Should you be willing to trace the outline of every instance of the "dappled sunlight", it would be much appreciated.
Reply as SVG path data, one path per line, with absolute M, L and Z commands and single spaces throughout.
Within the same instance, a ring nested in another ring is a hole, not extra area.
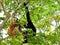
M 0 17 L 3 17 L 4 16 L 4 12 L 2 12 L 4 11 L 0 12 Z
M 3 29 L 1 32 L 1 35 L 3 39 L 7 37 L 8 37 L 7 30 Z
M 60 45 L 60 1 L 58 0 L 0 0 L 0 45 Z

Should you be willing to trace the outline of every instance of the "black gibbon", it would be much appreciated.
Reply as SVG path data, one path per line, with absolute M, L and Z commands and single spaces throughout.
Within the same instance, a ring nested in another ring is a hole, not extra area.
M 30 14 L 27 6 L 26 7 L 27 3 L 24 3 L 24 4 L 26 11 L 26 16 L 28 24 L 24 25 L 25 28 L 31 28 L 32 29 L 34 33 L 33 36 L 36 36 L 36 29 L 32 22 L 30 18 Z
M 33 33 L 34 32 L 33 36 L 36 36 L 36 29 L 32 22 L 30 18 L 30 14 L 27 6 L 26 7 L 27 3 L 24 2 L 24 4 L 26 11 L 26 16 L 28 24 L 24 25 L 25 28 L 29 28 L 32 29 Z M 27 43 L 28 41 L 27 31 L 26 30 L 25 35 L 24 39 L 25 39 L 23 43 Z

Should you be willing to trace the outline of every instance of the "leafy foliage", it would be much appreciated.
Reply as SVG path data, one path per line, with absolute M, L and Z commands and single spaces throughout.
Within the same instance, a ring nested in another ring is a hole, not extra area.
M 33 32 L 32 31 L 31 29 L 26 29 L 28 33 L 27 36 L 28 34 L 28 43 L 26 45 L 55 45 L 55 44 L 59 45 L 60 43 L 60 0 L 30 0 L 27 6 L 29 7 L 30 15 L 30 17 L 32 21 L 35 26 L 35 27 L 39 29 L 38 31 L 40 31 L 36 34 L 37 36 L 36 37 L 32 37 Z M 23 39 L 24 41 L 24 35 L 20 34 L 22 33 L 17 32 L 17 37 L 15 36 L 9 36 L 5 39 L 0 39 L 0 45 L 22 45 Z M 15 20 L 18 16 L 19 20 L 19 24 L 20 24 L 22 28 L 24 28 L 24 24 L 28 23 L 27 22 L 26 19 L 26 15 L 25 8 L 22 4 L 21 8 L 19 8 L 16 12 L 14 16 L 16 17 L 14 18 Z M 14 10 L 17 9 L 17 8 L 19 4 L 24 2 L 24 0 L 4 0 L 4 4 L 7 12 L 9 13 Z M 10 24 L 10 20 L 8 20 L 4 27 L 4 29 L 8 29 L 7 28 L 9 25 Z M 6 18 L 1 17 L 3 18 L 0 18 L 0 20 L 4 20 Z M 0 7 L 0 11 L 2 11 L 2 7 Z M 53 24 L 51 23 L 54 22 Z M 26 44 L 23 44 L 24 45 Z

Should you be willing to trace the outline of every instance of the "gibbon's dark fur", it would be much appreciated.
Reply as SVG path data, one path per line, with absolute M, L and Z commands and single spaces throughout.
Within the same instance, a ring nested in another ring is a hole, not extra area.
M 34 33 L 33 36 L 36 36 L 36 29 L 32 22 L 30 18 L 30 14 L 27 6 L 26 7 L 27 3 L 24 2 L 24 4 L 26 11 L 26 16 L 28 24 L 24 25 L 25 28 L 29 28 L 33 30 Z M 25 34 L 25 35 L 24 39 L 25 39 L 23 43 L 27 43 L 28 41 L 27 31 L 23 33 Z
M 31 28 L 32 29 L 34 33 L 33 36 L 37 35 L 36 34 L 36 29 L 32 22 L 30 18 L 30 14 L 27 6 L 26 7 L 27 4 L 25 2 L 24 4 L 26 11 L 26 16 L 28 24 L 24 25 L 25 28 Z

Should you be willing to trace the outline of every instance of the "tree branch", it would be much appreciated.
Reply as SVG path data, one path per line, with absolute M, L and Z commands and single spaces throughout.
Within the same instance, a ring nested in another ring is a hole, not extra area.
M 4 0 L 0 0 L 2 1 L 0 2 L 5 15 L 7 15 L 6 9 L 4 5 Z
M 2 30 L 2 28 L 4 28 L 5 23 L 6 23 L 10 16 L 8 15 L 5 20 L 4 20 L 0 26 L 0 30 Z
M 23 6 L 23 3 L 20 3 L 17 7 L 12 14 L 13 16 L 17 11 L 18 10 Z
M 0 0 L 1 5 L 5 15 L 6 15 L 6 19 L 4 20 L 0 26 L 0 30 L 2 30 L 2 29 L 9 18 L 10 17 L 8 13 L 6 11 L 4 4 L 4 0 Z
M 1 29 L 5 27 L 4 26 L 9 18 L 10 16 L 11 15 L 7 13 L 5 8 L 4 5 L 3 0 L 0 0 L 1 2 L 2 7 L 5 15 L 6 15 L 6 19 L 4 20 L 0 26 L 0 30 L 3 30 Z M 12 14 L 13 16 L 15 14 L 17 10 L 21 8 L 24 2 L 22 3 L 20 3 L 17 8 L 16 8 Z

